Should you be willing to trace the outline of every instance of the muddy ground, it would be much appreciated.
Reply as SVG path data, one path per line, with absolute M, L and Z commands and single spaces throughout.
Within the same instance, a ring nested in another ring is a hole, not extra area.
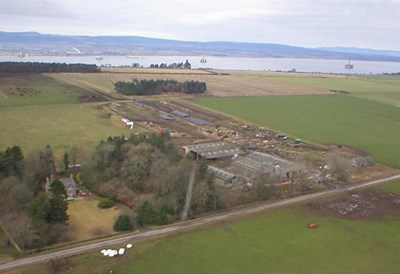
M 89 103 L 100 102 L 104 102 L 109 101 L 107 98 L 95 92 L 85 92 L 84 94 L 79 97 L 79 102 L 82 103 Z
M 400 218 L 400 196 L 396 194 L 390 193 L 382 190 L 366 189 L 367 190 L 353 191 L 349 192 L 342 196 L 319 201 L 317 202 L 309 203 L 306 205 L 308 209 L 320 215 L 331 216 L 339 218 L 359 220 L 377 220 L 389 217 Z

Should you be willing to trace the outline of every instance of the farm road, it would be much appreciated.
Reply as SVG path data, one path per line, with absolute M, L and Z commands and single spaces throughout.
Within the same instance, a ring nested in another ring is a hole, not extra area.
M 0 271 L 3 271 L 32 264 L 43 263 L 52 259 L 71 256 L 97 249 L 106 248 L 113 245 L 131 242 L 155 236 L 163 236 L 172 233 L 180 232 L 196 228 L 207 225 L 220 223 L 221 222 L 261 212 L 266 210 L 294 204 L 318 198 L 326 197 L 333 194 L 336 194 L 387 182 L 400 179 L 400 175 L 396 175 L 390 177 L 371 181 L 353 186 L 350 186 L 338 189 L 325 191 L 301 196 L 279 201 L 235 210 L 211 216 L 174 224 L 160 229 L 141 232 L 137 234 L 124 236 L 100 241 L 93 243 L 88 243 L 77 247 L 67 248 L 63 250 L 51 252 L 46 254 L 38 255 L 20 259 L 0 265 Z

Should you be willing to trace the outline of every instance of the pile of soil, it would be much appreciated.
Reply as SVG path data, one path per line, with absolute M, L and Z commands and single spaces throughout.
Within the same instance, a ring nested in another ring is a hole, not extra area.
M 93 92 L 86 92 L 86 93 L 82 95 L 79 97 L 79 101 L 82 103 L 102 102 L 108 101 L 107 97 L 106 99 L 105 97 Z
M 329 199 L 307 204 L 307 208 L 321 215 L 325 215 L 348 219 L 375 220 L 381 219 L 385 217 L 391 217 L 400 218 L 400 196 L 398 195 L 380 190 L 375 190 L 369 189 L 367 190 L 353 191 L 349 192 L 343 196 Z

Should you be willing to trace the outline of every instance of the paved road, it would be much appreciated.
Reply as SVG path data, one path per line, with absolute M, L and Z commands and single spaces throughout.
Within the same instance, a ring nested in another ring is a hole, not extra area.
M 16 260 L 11 262 L 0 265 L 0 271 L 3 271 L 14 268 L 38 263 L 42 263 L 60 257 L 66 257 L 78 254 L 97 249 L 105 248 L 113 245 L 125 243 L 154 236 L 160 236 L 175 232 L 181 232 L 186 230 L 217 223 L 231 219 L 241 217 L 271 209 L 284 206 L 328 196 L 333 194 L 345 192 L 390 181 L 400 179 L 400 175 L 390 177 L 371 181 L 353 186 L 345 187 L 341 189 L 330 190 L 301 196 L 257 206 L 249 207 L 211 216 L 171 225 L 160 229 L 141 232 L 137 234 L 114 238 L 94 243 L 89 243 L 78 247 L 68 248 L 63 250 Z

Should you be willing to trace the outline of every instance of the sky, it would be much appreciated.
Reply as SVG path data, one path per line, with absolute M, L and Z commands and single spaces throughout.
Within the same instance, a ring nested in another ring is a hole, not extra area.
M 0 31 L 16 32 L 35 31 L 42 33 L 73 35 L 128 35 L 189 41 L 222 41 L 274 43 L 309 47 L 334 46 L 359 47 L 377 49 L 400 50 L 400 0 L 234 0 L 145 0 L 0 0 Z

